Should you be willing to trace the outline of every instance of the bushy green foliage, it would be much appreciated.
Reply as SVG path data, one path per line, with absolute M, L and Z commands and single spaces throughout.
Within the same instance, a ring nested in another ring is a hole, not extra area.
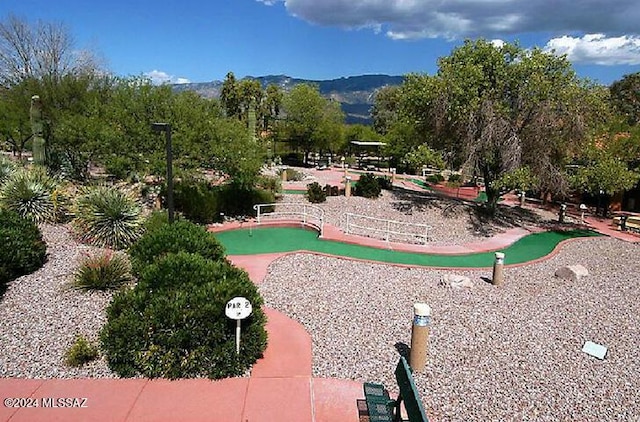
M 3 155 L 0 155 L 0 187 L 4 181 L 10 178 L 17 170 L 17 166 L 15 162 L 8 158 Z
M 572 183 L 575 187 L 596 195 L 601 191 L 608 195 L 612 195 L 620 191 L 631 189 L 640 181 L 640 174 L 628 169 L 627 164 L 614 158 L 607 157 L 581 168 L 572 179 Z
M 326 184 L 324 189 L 327 196 L 339 196 L 340 194 L 340 190 L 339 186 L 333 186 L 329 184 Z
M 461 174 L 456 173 L 449 175 L 448 182 L 451 183 L 455 183 L 460 184 L 463 182 L 463 178 Z
M 186 252 L 196 254 L 215 261 L 224 259 L 224 249 L 212 233 L 208 232 L 202 227 L 187 221 L 177 221 L 172 224 L 161 225 L 156 229 L 147 232 L 129 249 L 129 253 L 134 274 L 139 275 L 144 267 L 151 264 L 165 255 L 171 253 Z
M 318 182 L 314 182 L 307 185 L 307 191 L 306 195 L 309 202 L 314 203 L 319 203 L 326 202 L 327 193 L 323 189 Z
M 152 212 L 147 216 L 143 225 L 145 234 L 147 234 L 161 228 L 162 227 L 169 224 L 168 213 L 166 210 L 157 210 Z M 180 214 L 174 216 L 174 221 L 179 221 L 181 218 Z
M 502 192 L 506 192 L 514 189 L 518 189 L 522 191 L 527 191 L 533 189 L 538 184 L 538 180 L 529 167 L 525 166 L 503 174 L 502 176 L 493 182 L 492 186 Z
M 374 174 L 370 173 L 365 174 L 361 175 L 355 186 L 355 195 L 360 196 L 367 198 L 376 198 L 380 196 L 381 192 L 381 188 L 379 184 L 378 179 Z
M 205 181 L 191 179 L 187 179 L 174 184 L 174 201 L 175 209 L 179 211 L 188 219 L 196 223 L 205 224 L 211 223 L 220 219 L 219 188 L 214 187 Z
M 408 168 L 417 173 L 425 166 L 443 169 L 445 165 L 441 153 L 431 148 L 426 144 L 422 144 L 415 148 L 414 148 L 403 157 L 403 162 Z
M 248 189 L 232 183 L 220 187 L 220 212 L 222 212 L 227 216 L 237 216 L 254 215 L 255 213 L 253 206 L 260 203 L 271 203 L 275 202 L 275 196 L 273 192 L 257 189 Z
M 125 180 L 128 178 L 132 171 L 135 171 L 136 164 L 132 159 L 126 156 L 116 155 L 104 160 L 105 162 L 105 168 L 106 172 L 114 177 L 119 180 Z
M 58 186 L 57 181 L 48 175 L 43 167 L 35 167 L 31 169 L 20 169 L 12 174 L 5 181 L 0 190 L 0 205 L 5 208 L 14 211 L 23 217 L 34 221 L 37 223 L 48 221 L 55 221 L 58 210 L 54 198 L 54 194 Z
M 272 176 L 259 176 L 257 183 L 257 187 L 271 192 L 275 194 L 281 192 L 282 188 L 282 183 L 281 178 Z
M 433 174 L 435 175 L 430 175 L 426 177 L 426 181 L 429 183 L 436 184 L 441 182 L 444 181 L 444 177 L 440 174 Z
M 378 176 L 377 179 L 379 185 L 381 189 L 388 190 L 392 190 L 393 188 L 392 182 L 391 178 L 383 176 Z
M 42 238 L 41 232 L 35 223 L 29 220 L 24 219 L 14 212 L 5 210 L 0 210 L 0 291 L 4 284 L 20 276 L 31 273 L 41 267 L 46 260 L 46 245 Z
M 74 275 L 74 286 L 82 289 L 93 290 L 101 290 L 116 289 L 121 287 L 132 280 L 130 265 L 125 255 L 114 253 L 110 250 L 98 255 L 85 257 Z
M 66 366 L 79 367 L 98 358 L 99 355 L 97 346 L 91 343 L 82 336 L 77 336 L 74 342 L 66 352 L 64 358 Z
M 82 240 L 97 246 L 118 249 L 126 248 L 138 239 L 142 233 L 143 227 L 143 220 L 141 207 L 137 200 L 127 193 L 115 187 L 99 186 L 89 190 L 76 198 L 74 226 Z
M 238 216 L 253 215 L 255 211 L 252 206 L 259 203 L 271 203 L 275 201 L 275 191 L 247 187 L 241 184 L 231 183 L 220 186 L 211 186 L 207 182 L 191 180 L 177 183 L 174 190 L 174 201 L 176 209 L 182 213 L 189 220 L 202 224 L 206 224 L 219 221 L 222 215 L 229 216 Z
M 301 172 L 293 168 L 288 167 L 284 169 L 279 173 L 285 172 L 286 174 L 287 181 L 299 181 L 303 180 L 304 176 L 305 175 Z
M 206 377 L 216 379 L 241 375 L 261 356 L 266 346 L 265 316 L 261 308 L 263 302 L 255 286 L 244 271 L 231 266 L 226 260 L 210 261 L 199 255 L 181 252 L 167 255 L 145 269 L 135 289 L 117 294 L 107 310 L 108 321 L 101 333 L 101 342 L 110 368 L 123 377 L 139 376 L 171 378 Z M 240 354 L 235 353 L 235 322 L 227 318 L 224 313 L 226 301 L 238 296 L 246 297 L 253 305 L 253 314 L 242 322 L 242 338 Z

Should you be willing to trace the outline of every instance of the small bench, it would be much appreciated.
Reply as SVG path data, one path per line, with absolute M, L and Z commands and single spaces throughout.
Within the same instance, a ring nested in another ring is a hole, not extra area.
M 391 400 L 388 392 L 384 386 L 380 384 L 370 383 L 365 383 L 363 387 L 369 415 L 369 422 L 398 422 L 403 421 L 401 414 L 401 405 L 403 402 L 408 418 L 406 421 L 413 422 L 428 422 L 420 397 L 414 382 L 411 369 L 404 357 L 400 357 L 395 373 L 396 380 L 399 388 L 399 394 L 397 400 Z

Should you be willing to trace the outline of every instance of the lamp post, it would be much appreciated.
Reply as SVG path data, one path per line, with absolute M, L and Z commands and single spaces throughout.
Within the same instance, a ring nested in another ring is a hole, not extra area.
M 166 168 L 167 190 L 167 197 L 168 217 L 169 223 L 174 223 L 174 213 L 173 190 L 172 163 L 172 154 L 171 131 L 171 125 L 167 123 L 152 123 L 151 127 L 154 132 L 165 132 L 166 144 Z

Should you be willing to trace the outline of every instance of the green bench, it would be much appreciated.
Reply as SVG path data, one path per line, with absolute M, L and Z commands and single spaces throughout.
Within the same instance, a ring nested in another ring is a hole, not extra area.
M 363 386 L 370 422 L 398 422 L 403 421 L 401 414 L 401 405 L 403 402 L 408 418 L 408 422 L 428 422 L 420 397 L 414 382 L 411 369 L 404 357 L 400 357 L 395 373 L 396 380 L 399 388 L 399 395 L 397 400 L 391 400 L 388 391 L 382 384 L 366 383 Z

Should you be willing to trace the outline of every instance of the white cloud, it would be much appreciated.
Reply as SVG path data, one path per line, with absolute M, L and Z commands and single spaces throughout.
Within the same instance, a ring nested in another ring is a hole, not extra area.
M 148 77 L 154 85 L 171 84 L 179 84 L 190 83 L 190 80 L 185 78 L 180 77 L 176 77 L 167 73 L 163 71 L 157 70 L 152 70 L 152 71 L 144 73 L 144 76 Z
M 337 0 L 255 0 L 267 5 L 283 4 L 291 15 L 319 25 L 353 28 L 373 28 L 395 39 L 430 38 L 440 37 L 461 39 L 467 37 L 497 38 L 522 33 L 549 32 L 554 33 L 583 34 L 602 33 L 612 37 L 624 34 L 638 34 L 640 15 L 640 2 L 636 0 L 547 0 Z
M 568 59 L 577 63 L 591 63 L 601 65 L 640 65 L 640 36 L 630 36 L 608 37 L 603 34 L 588 34 L 581 37 L 575 37 L 567 36 L 551 39 L 544 48 L 548 51 L 554 51 L 558 54 L 566 54 Z

